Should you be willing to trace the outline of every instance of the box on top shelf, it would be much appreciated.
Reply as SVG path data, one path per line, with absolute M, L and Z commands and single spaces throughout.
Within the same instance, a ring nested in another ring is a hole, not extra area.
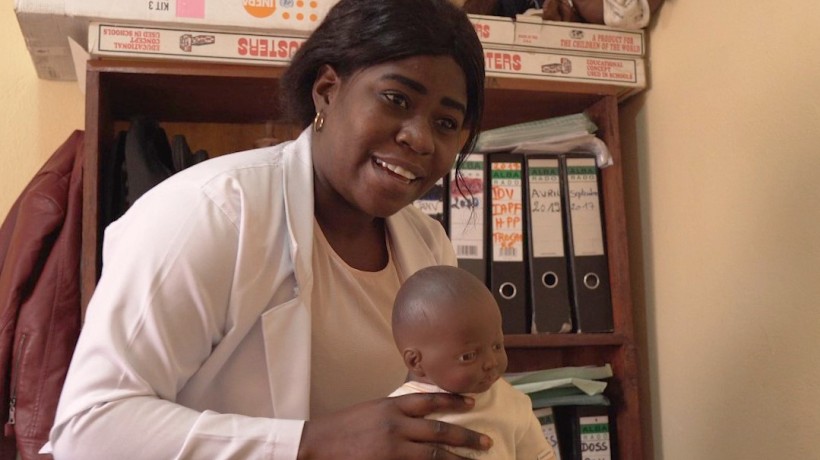
M 14 9 L 27 46 L 39 78 L 50 80 L 77 80 L 69 42 L 69 38 L 87 50 L 89 25 L 93 22 L 98 21 L 156 26 L 196 27 L 233 32 L 280 34 L 291 36 L 307 36 L 324 18 L 329 10 L 338 0 L 245 0 L 239 1 L 195 0 L 15 0 Z
M 559 52 L 541 48 L 508 46 L 498 48 L 485 46 L 484 51 L 487 77 L 506 77 L 536 79 L 608 85 L 618 90 L 619 99 L 623 100 L 643 90 L 646 86 L 646 77 L 643 57 L 616 56 L 597 54 Z
M 279 32 L 299 32 L 308 33 L 317 27 L 337 0 L 236 0 L 232 1 L 204 0 L 65 0 L 65 10 L 67 15 L 77 17 L 86 17 L 109 21 L 147 23 L 154 25 L 181 24 L 195 24 L 199 26 L 223 26 L 262 30 L 268 33 Z
M 73 62 L 68 42 L 68 36 L 84 44 L 87 33 L 88 22 L 69 17 L 65 13 L 65 5 L 64 0 L 15 0 L 14 8 L 20 28 L 25 40 L 26 45 L 39 78 L 49 80 L 76 80 Z
M 229 2 L 208 0 L 15 0 L 15 11 L 39 78 L 54 80 L 77 80 L 69 39 L 90 51 L 88 37 L 90 24 L 98 22 L 113 24 L 176 29 L 210 30 L 215 32 L 256 34 L 286 37 L 306 37 L 324 18 L 336 0 L 248 0 Z M 591 24 L 557 23 L 520 15 L 515 22 L 511 18 L 480 15 L 469 15 L 484 46 L 488 76 L 503 76 L 611 84 L 630 88 L 629 93 L 646 86 L 643 57 L 645 45 L 643 30 L 629 31 Z M 608 53 L 594 52 L 596 46 Z M 521 43 L 526 35 L 527 45 Z M 239 56 L 222 56 L 232 59 Z
M 307 38 L 303 36 L 276 35 L 245 32 L 224 32 L 192 27 L 156 27 L 136 25 L 121 25 L 93 22 L 89 25 L 88 50 L 91 56 L 113 56 L 138 58 L 185 60 L 194 60 L 212 62 L 285 66 Z
M 515 32 L 515 24 L 511 18 L 507 17 L 472 14 L 468 14 L 470 20 L 473 24 L 480 41 L 484 44 L 511 45 L 514 44 Z
M 192 27 L 160 27 L 92 22 L 89 27 L 88 50 L 92 56 L 112 56 L 160 59 L 178 59 L 263 65 L 286 65 L 306 38 L 298 36 L 279 35 L 245 32 L 224 32 Z M 515 77 L 604 84 L 618 87 L 620 95 L 624 98 L 644 88 L 646 83 L 643 58 L 638 57 L 552 52 L 542 49 L 537 52 L 531 48 L 485 44 L 484 53 L 487 76 Z
M 515 30 L 514 45 L 529 46 L 559 50 L 567 52 L 576 52 L 641 57 L 646 54 L 644 29 L 633 30 L 619 29 L 604 25 L 554 21 L 545 21 L 538 17 L 523 15 L 517 15 L 515 23 Z

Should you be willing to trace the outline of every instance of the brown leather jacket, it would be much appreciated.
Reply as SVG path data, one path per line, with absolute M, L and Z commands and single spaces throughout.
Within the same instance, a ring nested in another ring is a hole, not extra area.
M 52 425 L 60 393 L 81 325 L 80 274 L 80 259 L 82 208 L 82 159 L 84 132 L 78 130 L 53 154 L 20 195 L 0 228 L 0 374 L 0 416 L 7 416 L 4 434 L 0 439 L 0 460 L 14 459 L 17 450 L 23 460 L 45 457 L 36 454 L 46 441 Z

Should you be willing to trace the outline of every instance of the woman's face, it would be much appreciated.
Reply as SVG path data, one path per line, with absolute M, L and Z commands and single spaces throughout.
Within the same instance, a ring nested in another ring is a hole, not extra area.
M 349 208 L 373 217 L 387 217 L 414 201 L 450 170 L 464 139 L 462 133 L 467 103 L 466 81 L 461 69 L 450 56 L 414 56 L 406 59 L 384 63 L 360 70 L 343 80 L 329 66 L 322 69 L 314 86 L 314 102 L 325 118 L 322 129 L 313 136 L 313 157 L 316 180 L 317 203 L 334 203 L 340 210 Z

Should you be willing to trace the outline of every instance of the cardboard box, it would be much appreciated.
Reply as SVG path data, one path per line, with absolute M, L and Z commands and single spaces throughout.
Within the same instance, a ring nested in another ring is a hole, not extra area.
M 621 100 L 635 94 L 646 87 L 646 80 L 644 58 L 637 57 L 597 55 L 588 53 L 567 53 L 551 52 L 545 49 L 535 51 L 532 47 L 485 47 L 484 52 L 487 77 L 502 77 L 525 78 L 583 83 L 602 84 L 618 88 Z
M 510 45 L 514 44 L 515 30 L 515 24 L 511 18 L 507 17 L 483 15 L 469 14 L 469 19 L 472 22 L 480 41 L 485 45 Z
M 90 23 L 100 21 L 163 27 L 191 27 L 225 31 L 306 36 L 320 23 L 337 0 L 101 0 L 15 0 L 15 13 L 39 78 L 51 80 L 77 80 L 69 42 L 69 38 L 88 51 L 88 31 Z
M 622 56 L 641 57 L 646 54 L 645 35 L 643 29 L 633 30 L 617 29 L 606 25 L 553 21 L 544 21 L 537 17 L 522 15 L 517 15 L 515 23 L 514 45 L 529 46 L 573 53 L 583 53 L 606 54 Z
M 330 9 L 339 0 L 65 0 L 65 11 L 68 16 L 93 18 L 98 21 L 132 22 L 160 26 L 188 24 L 210 28 L 214 26 L 256 30 L 268 33 L 297 32 L 308 33 L 316 28 Z
M 14 8 L 19 25 L 36 71 L 39 78 L 50 80 L 63 80 L 67 81 L 76 80 L 76 75 L 68 40 L 69 36 L 80 44 L 85 44 L 88 30 L 89 21 L 78 18 L 71 18 L 66 15 L 64 0 L 15 0 Z
M 154 27 L 135 25 L 120 25 L 94 22 L 89 26 L 88 51 L 93 56 L 109 56 L 154 59 L 189 60 L 208 62 L 283 66 L 287 65 L 300 46 L 304 43 L 307 37 L 238 32 L 222 32 L 190 27 L 182 28 Z

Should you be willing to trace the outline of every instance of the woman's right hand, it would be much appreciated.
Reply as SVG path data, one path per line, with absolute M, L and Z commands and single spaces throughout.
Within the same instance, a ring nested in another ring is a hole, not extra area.
M 377 400 L 355 405 L 348 409 L 308 421 L 304 426 L 298 456 L 299 460 L 349 459 L 364 460 L 418 459 L 423 460 L 431 459 L 440 460 L 465 458 L 441 448 L 439 444 L 485 450 L 492 446 L 492 440 L 487 436 L 453 424 L 422 418 L 434 412 L 462 412 L 472 409 L 474 403 L 472 399 L 453 394 L 441 393 L 422 394 L 418 393 Z

